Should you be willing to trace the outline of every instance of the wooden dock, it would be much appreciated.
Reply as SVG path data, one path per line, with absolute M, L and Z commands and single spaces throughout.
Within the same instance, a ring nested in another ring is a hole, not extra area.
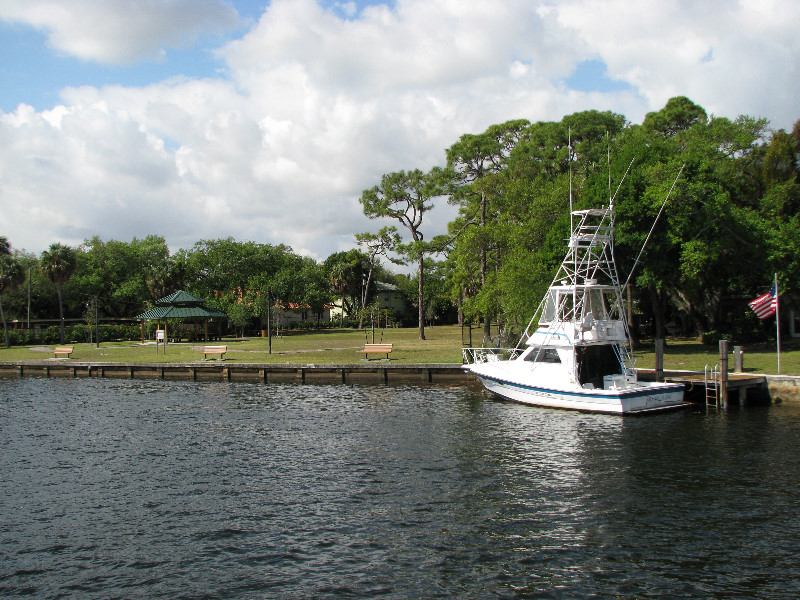
M 735 394 L 735 400 L 742 405 L 747 401 L 748 391 L 766 392 L 768 381 L 767 376 L 742 373 L 727 373 L 725 377 L 720 376 L 715 379 L 710 372 L 678 371 L 664 371 L 662 379 L 669 382 L 683 383 L 686 388 L 687 396 L 699 397 L 701 393 L 705 398 L 707 404 L 711 404 L 712 393 L 715 400 L 714 404 L 722 406 L 731 400 L 730 393 Z M 642 380 L 654 380 L 656 376 L 655 370 L 639 369 L 638 373 Z

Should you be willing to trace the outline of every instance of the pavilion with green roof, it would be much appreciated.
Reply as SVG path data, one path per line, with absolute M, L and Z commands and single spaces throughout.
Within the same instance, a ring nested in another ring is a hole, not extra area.
M 209 340 L 208 325 L 210 319 L 228 317 L 225 313 L 205 306 L 203 300 L 182 290 L 178 290 L 172 294 L 158 300 L 153 308 L 135 317 L 136 320 L 141 320 L 142 340 L 144 340 L 144 321 L 153 320 L 164 323 L 165 341 L 168 337 L 166 333 L 166 322 L 171 319 L 183 319 L 194 320 L 197 325 L 202 321 L 205 341 Z M 220 335 L 222 321 L 220 319 Z

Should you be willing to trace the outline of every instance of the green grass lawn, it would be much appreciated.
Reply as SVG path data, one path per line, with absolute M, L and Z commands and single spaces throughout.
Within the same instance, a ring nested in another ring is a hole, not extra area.
M 225 361 L 247 363 L 344 364 L 364 362 L 363 345 L 372 342 L 372 331 L 343 330 L 294 334 L 272 338 L 272 353 L 268 354 L 268 340 L 264 338 L 228 338 L 210 344 L 224 344 L 229 346 Z M 418 328 L 395 328 L 375 331 L 375 343 L 393 343 L 392 363 L 461 363 L 462 332 L 459 326 L 426 327 L 426 340 L 418 340 Z M 202 342 L 167 344 L 165 353 L 162 345 L 157 354 L 155 344 L 132 342 L 103 342 L 97 349 L 94 344 L 72 343 L 74 350 L 72 361 L 176 363 L 204 360 L 201 352 Z M 665 355 L 665 369 L 702 371 L 705 365 L 718 363 L 718 345 L 706 346 L 694 341 L 668 340 Z M 744 364 L 746 372 L 772 374 L 777 373 L 777 363 L 774 345 L 744 346 L 745 354 Z M 53 357 L 50 346 L 0 348 L 0 361 L 37 361 Z M 781 374 L 800 375 L 800 350 L 796 344 L 785 344 L 781 357 Z M 638 368 L 653 368 L 655 363 L 653 345 L 645 345 L 635 351 Z M 733 354 L 729 358 L 729 366 L 733 369 Z
M 229 348 L 224 360 L 243 363 L 344 364 L 358 363 L 364 360 L 363 348 L 365 343 L 372 343 L 372 332 L 343 329 L 309 333 L 295 334 L 272 338 L 272 353 L 268 353 L 269 343 L 268 338 L 225 338 L 221 341 L 208 342 L 208 345 L 225 345 Z M 418 340 L 418 328 L 395 328 L 375 331 L 375 343 L 392 343 L 391 363 L 461 363 L 461 330 L 458 326 L 426 327 L 426 341 Z M 172 343 L 158 348 L 152 343 L 129 342 L 102 342 L 97 349 L 94 344 L 78 343 L 66 343 L 74 348 L 72 361 L 173 363 L 203 360 L 202 348 L 203 342 Z M 53 357 L 51 350 L 55 345 L 43 346 L 0 348 L 0 361 L 36 361 Z M 373 361 L 382 355 L 372 355 Z

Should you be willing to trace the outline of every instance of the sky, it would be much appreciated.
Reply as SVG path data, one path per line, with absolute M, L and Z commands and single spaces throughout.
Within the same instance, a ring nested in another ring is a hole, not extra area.
M 773 129 L 789 129 L 800 116 L 800 4 L 794 0 L 476 0 L 103 0 L 0 0 L 0 232 L 15 248 L 38 254 L 55 241 L 75 246 L 90 238 L 125 241 L 153 234 L 163 236 L 173 252 L 204 239 L 224 238 L 290 246 L 296 253 L 322 260 L 334 252 L 355 247 L 354 235 L 398 222 L 366 219 L 359 202 L 362 191 L 379 183 L 383 173 L 445 165 L 445 150 L 462 136 L 508 120 L 555 121 L 578 110 L 613 110 L 635 124 L 674 96 L 685 95 L 714 115 L 766 117 Z M 456 209 L 439 200 L 420 227 L 427 239 L 444 232 Z

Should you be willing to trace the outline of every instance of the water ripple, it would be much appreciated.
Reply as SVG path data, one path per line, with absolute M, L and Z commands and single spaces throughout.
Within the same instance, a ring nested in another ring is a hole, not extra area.
M 547 410 L 498 402 L 475 390 L 453 387 L 296 385 L 52 379 L 0 380 L 0 464 L 4 493 L 0 495 L 0 597 L 107 598 L 583 598 L 606 597 L 669 598 L 794 598 L 800 596 L 800 570 L 795 563 L 800 531 L 796 502 L 800 472 L 800 410 L 789 405 L 714 413 L 690 411 L 639 420 Z

